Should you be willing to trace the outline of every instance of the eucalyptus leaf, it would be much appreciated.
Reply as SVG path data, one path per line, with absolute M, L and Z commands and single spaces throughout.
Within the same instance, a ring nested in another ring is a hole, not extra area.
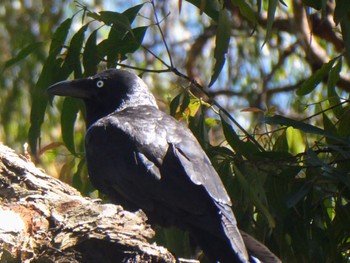
M 212 74 L 210 82 L 208 86 L 212 86 L 217 79 L 225 63 L 226 59 L 226 53 L 227 53 L 230 40 L 230 29 L 231 31 L 230 21 L 228 15 L 227 10 L 224 9 L 220 10 L 219 15 L 218 26 L 216 34 L 216 39 L 214 52 L 215 64 L 213 70 L 213 74 Z

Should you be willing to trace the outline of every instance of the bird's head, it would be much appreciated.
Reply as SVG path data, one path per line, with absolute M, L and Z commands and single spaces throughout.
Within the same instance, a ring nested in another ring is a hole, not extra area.
M 149 91 L 143 80 L 133 73 L 125 70 L 109 69 L 91 77 L 69 81 L 63 81 L 50 86 L 47 91 L 49 95 L 68 96 L 82 99 L 84 102 L 86 107 L 87 121 L 87 128 L 89 126 L 99 119 L 115 111 L 120 111 L 128 107 L 134 107 L 142 105 L 148 105 L 157 107 L 156 101 L 154 97 Z

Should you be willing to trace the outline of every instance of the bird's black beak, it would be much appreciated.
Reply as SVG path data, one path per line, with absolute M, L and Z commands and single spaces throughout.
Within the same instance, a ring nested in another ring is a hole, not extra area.
M 78 98 L 82 99 L 86 99 L 94 95 L 95 95 L 96 91 L 93 84 L 91 79 L 76 79 L 78 80 L 66 81 L 62 81 L 55 84 L 54 84 L 47 89 L 47 94 L 50 96 L 58 95 L 59 96 L 66 96 Z

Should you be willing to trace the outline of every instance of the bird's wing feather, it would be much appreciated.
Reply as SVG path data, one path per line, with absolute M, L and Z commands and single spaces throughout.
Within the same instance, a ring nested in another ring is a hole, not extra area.
M 176 145 L 174 150 L 176 155 L 185 169 L 188 175 L 194 183 L 203 185 L 214 201 L 220 212 L 221 220 L 222 225 L 227 237 L 229 238 L 232 246 L 240 258 L 242 262 L 248 262 L 248 257 L 243 240 L 238 229 L 235 217 L 231 209 L 231 202 L 222 183 L 210 162 L 208 158 L 205 154 L 196 154 L 183 144 Z
M 215 170 L 212 166 L 210 161 L 204 152 L 196 139 L 188 128 L 180 123 L 170 116 L 152 107 L 143 106 L 145 107 L 130 108 L 118 113 L 110 114 L 110 123 L 122 130 L 131 137 L 131 139 L 135 144 L 138 150 L 142 155 L 142 159 L 147 167 L 150 167 L 152 163 L 158 167 L 161 166 L 166 154 L 168 154 L 168 148 L 171 147 L 172 152 L 182 165 L 187 175 L 195 185 L 203 185 L 211 197 L 216 201 L 223 204 L 232 205 L 226 190 Z M 137 122 L 129 120 L 133 116 L 137 116 Z
M 168 115 L 152 107 L 145 107 L 128 108 L 120 112 L 113 113 L 94 124 L 87 133 L 88 142 L 95 132 L 99 140 L 104 140 L 103 147 L 110 149 L 111 154 L 116 154 L 118 148 L 122 151 L 133 152 L 135 166 L 140 166 L 146 174 L 139 176 L 137 170 L 131 171 L 124 168 L 122 177 L 118 184 L 114 184 L 115 179 L 113 174 L 107 175 L 110 170 L 115 171 L 120 169 L 119 164 L 115 163 L 113 169 L 106 169 L 106 173 L 98 176 L 105 176 L 113 184 L 104 187 L 116 187 L 119 192 L 140 204 L 146 209 L 155 209 L 160 205 L 164 211 L 170 208 L 170 214 L 177 213 L 181 216 L 198 215 L 198 220 L 203 220 L 203 223 L 196 223 L 215 234 L 215 227 L 210 231 L 211 223 L 205 215 L 212 213 L 218 213 L 221 217 L 220 223 L 230 241 L 232 247 L 243 262 L 249 260 L 244 244 L 237 227 L 235 218 L 231 209 L 231 202 L 220 179 L 203 150 L 189 129 Z M 121 152 L 115 155 L 115 159 L 126 158 L 123 162 L 130 161 L 130 157 L 125 157 Z M 108 141 L 102 138 L 106 136 L 110 137 Z M 148 187 L 139 186 L 140 182 Z M 125 147 L 130 144 L 130 151 Z M 94 169 L 101 171 L 101 167 Z M 135 176 L 128 176 L 133 172 Z M 137 116 L 137 122 L 133 121 Z M 215 209 L 210 212 L 207 209 Z
M 148 110 L 138 111 L 138 122 L 132 124 L 134 131 L 128 130 L 127 132 L 133 136 L 132 140 L 136 142 L 137 148 L 141 154 L 143 163 L 147 167 L 151 167 L 150 171 L 154 174 L 159 176 L 159 170 L 165 158 L 171 153 L 180 163 L 189 179 L 196 185 L 203 186 L 214 202 L 218 209 L 221 216 L 221 223 L 226 234 L 229 238 L 232 246 L 243 262 L 248 260 L 248 258 L 242 238 L 237 227 L 236 220 L 231 209 L 231 201 L 218 175 L 212 165 L 209 159 L 204 152 L 198 142 L 189 129 L 168 115 L 156 109 L 152 110 Z M 145 114 L 149 116 L 144 116 L 145 120 L 147 119 L 147 131 L 142 129 L 143 124 L 142 117 Z M 196 202 L 198 207 L 200 202 Z M 189 210 L 194 208 L 189 206 Z M 183 201 L 180 205 L 184 206 Z

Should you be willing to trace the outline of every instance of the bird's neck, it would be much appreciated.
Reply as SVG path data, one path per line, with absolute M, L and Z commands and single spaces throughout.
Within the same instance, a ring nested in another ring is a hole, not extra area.
M 146 92 L 144 93 L 138 93 L 138 95 L 137 96 L 133 95 L 128 96 L 124 99 L 123 99 L 119 105 L 114 111 L 121 111 L 129 107 L 146 106 L 144 105 L 156 107 L 158 110 L 158 106 L 154 97 L 151 93 Z
M 138 96 L 127 96 L 119 101 L 116 106 L 116 102 L 112 100 L 110 104 L 106 103 L 101 104 L 92 103 L 88 101 L 85 101 L 86 115 L 86 127 L 87 129 L 93 124 L 100 119 L 114 112 L 118 112 L 130 107 L 147 106 L 145 105 L 154 107 L 158 109 L 154 96 L 150 93 L 139 93 Z

